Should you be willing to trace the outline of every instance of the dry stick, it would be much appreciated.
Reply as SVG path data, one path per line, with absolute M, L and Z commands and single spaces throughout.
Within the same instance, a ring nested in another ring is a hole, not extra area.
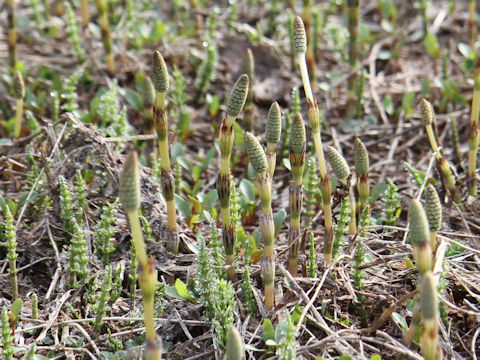
M 314 142 L 316 154 L 318 162 L 321 180 L 320 188 L 322 193 L 322 206 L 324 214 L 324 226 L 325 230 L 324 241 L 324 252 L 327 265 L 332 262 L 333 238 L 333 219 L 331 205 L 331 185 L 330 178 L 327 172 L 325 160 L 320 133 L 320 127 L 319 110 L 310 85 L 305 55 L 307 47 L 307 39 L 303 21 L 298 15 L 295 19 L 294 28 L 295 49 L 301 72 L 302 80 L 308 104 L 308 115 L 312 129 L 312 135 Z
M 236 232 L 235 225 L 232 224 L 230 210 L 231 178 L 230 165 L 234 136 L 234 126 L 236 119 L 242 110 L 245 103 L 248 92 L 249 80 L 247 75 L 243 74 L 237 80 L 229 96 L 227 103 L 227 117 L 221 121 L 219 135 L 221 164 L 217 184 L 217 190 L 220 203 L 222 222 L 222 238 L 225 249 L 227 270 L 228 278 L 233 281 L 235 278 L 234 253 L 236 238 Z
M 167 208 L 167 222 L 168 220 L 167 245 L 168 249 L 174 253 L 178 253 L 179 240 L 178 236 L 177 225 L 175 201 L 175 181 L 172 169 L 171 170 L 168 137 L 168 125 L 165 100 L 167 91 L 169 87 L 169 80 L 167 67 L 163 58 L 159 51 L 153 52 L 152 71 L 153 83 L 156 93 L 156 105 L 153 106 L 153 117 L 158 139 L 158 154 L 161 159 L 161 182 L 163 195 L 165 199 Z
M 478 128 L 480 108 L 480 59 L 474 74 L 474 89 L 471 110 L 471 116 L 469 126 L 469 141 L 468 164 L 468 171 L 467 175 L 468 191 L 472 196 L 477 196 L 477 185 L 476 172 L 477 154 L 480 134 Z
M 16 46 L 17 42 L 16 25 L 15 4 L 15 0 L 7 0 L 7 8 L 8 30 L 8 46 L 9 54 L 10 70 L 13 76 L 16 67 L 17 57 Z
M 302 299 L 306 304 L 304 308 L 302 309 L 302 313 L 297 324 L 296 330 L 297 334 L 303 324 L 303 321 L 307 314 L 310 309 L 316 322 L 316 325 L 330 336 L 335 336 L 337 333 L 332 330 L 325 321 L 322 316 L 314 306 L 312 306 L 317 298 L 322 287 L 328 274 L 331 270 L 344 256 L 340 256 L 327 268 L 319 282 L 315 291 L 311 299 L 308 296 L 295 279 L 283 266 L 282 264 L 278 264 L 278 268 L 287 279 L 289 283 L 291 283 Z M 345 346 L 351 350 L 356 351 L 349 343 L 343 341 L 343 339 L 339 339 L 343 346 Z
M 375 321 L 370 327 L 361 330 L 362 333 L 367 335 L 372 333 L 376 331 L 381 328 L 394 312 L 402 306 L 408 300 L 412 298 L 418 294 L 418 289 L 406 294 L 382 313 Z
M 115 74 L 115 65 L 113 51 L 113 44 L 111 36 L 109 23 L 108 16 L 108 6 L 105 0 L 96 0 L 97 9 L 98 13 L 98 19 L 101 30 L 102 40 L 106 56 L 107 71 L 112 78 Z

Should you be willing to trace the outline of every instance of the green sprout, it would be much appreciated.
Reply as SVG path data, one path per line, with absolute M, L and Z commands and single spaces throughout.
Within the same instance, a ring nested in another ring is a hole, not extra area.
M 220 125 L 220 133 L 219 137 L 220 143 L 220 151 L 221 163 L 220 172 L 218 177 L 217 188 L 220 203 L 222 222 L 222 237 L 225 249 L 227 270 L 228 276 L 231 281 L 235 278 L 235 269 L 233 265 L 234 259 L 234 251 L 236 239 L 236 233 L 231 218 L 230 202 L 231 188 L 230 165 L 234 136 L 234 125 L 236 120 L 243 108 L 247 97 L 249 80 L 247 75 L 243 74 L 237 80 L 229 96 L 227 103 L 227 118 L 223 119 Z

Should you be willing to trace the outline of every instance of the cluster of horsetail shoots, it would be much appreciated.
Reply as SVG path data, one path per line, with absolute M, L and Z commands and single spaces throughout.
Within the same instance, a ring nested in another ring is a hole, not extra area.
M 357 177 L 356 184 L 357 189 L 359 197 L 359 214 L 363 213 L 363 210 L 368 203 L 369 193 L 370 190 L 369 185 L 369 180 L 368 176 L 369 168 L 369 159 L 368 152 L 364 144 L 360 139 L 356 138 L 354 148 L 354 161 L 356 176 Z
M 424 209 L 418 200 L 414 199 L 410 202 L 408 213 L 409 227 L 410 237 L 413 247 L 413 251 L 414 257 L 418 271 L 422 275 L 431 270 L 432 268 L 432 252 L 430 244 L 430 235 L 428 225 L 428 221 Z
M 14 130 L 14 138 L 20 137 L 22 123 L 23 111 L 24 102 L 25 94 L 25 87 L 22 75 L 21 75 L 20 71 L 17 70 L 14 75 L 13 82 L 14 96 L 16 100 L 16 112 Z
M 435 277 L 433 275 L 431 271 L 429 271 L 423 275 L 420 290 L 420 302 L 421 314 L 423 321 L 423 330 L 420 338 L 421 352 L 425 360 L 437 360 L 442 358 L 442 351 L 438 339 L 438 322 L 439 324 L 437 293 Z
M 437 233 L 440 229 L 442 221 L 442 209 L 440 200 L 435 188 L 431 183 L 427 187 L 426 191 L 425 210 L 429 226 L 430 234 L 430 246 L 435 254 L 437 243 L 436 239 L 437 237 Z
M 247 96 L 244 107 L 244 115 L 243 126 L 245 131 L 252 131 L 254 119 L 254 103 L 253 105 L 254 95 L 253 87 L 254 81 L 254 71 L 255 71 L 253 54 L 251 49 L 247 49 L 247 54 L 244 60 L 243 65 L 243 72 L 247 75 L 249 79 L 249 83 Z
M 463 211 L 463 206 L 461 198 L 456 188 L 455 180 L 448 162 L 442 155 L 439 150 L 432 126 L 435 121 L 435 114 L 432 105 L 426 99 L 422 99 L 421 104 L 421 114 L 423 119 L 427 134 L 432 150 L 435 154 L 437 165 L 442 175 L 443 182 L 446 189 L 451 195 L 453 199 L 459 206 Z
M 273 309 L 274 303 L 274 287 L 275 265 L 274 251 L 275 231 L 271 203 L 272 198 L 271 191 L 271 179 L 267 171 L 268 167 L 267 158 L 263 149 L 259 142 L 253 134 L 246 132 L 245 137 L 245 144 L 247 155 L 256 174 L 257 180 L 256 184 L 261 202 L 261 211 L 259 215 L 259 223 L 260 231 L 264 241 L 264 251 L 261 262 L 261 266 L 264 277 L 264 282 L 265 304 L 268 310 Z
M 12 74 L 14 73 L 16 66 L 17 57 L 16 46 L 17 42 L 16 25 L 15 2 L 14 0 L 7 0 L 7 9 L 8 31 L 8 45 L 9 55 L 10 69 Z
M 295 277 L 297 273 L 301 231 L 300 230 L 303 195 L 303 189 L 302 180 L 306 154 L 306 134 L 304 122 L 301 115 L 297 113 L 294 118 L 291 128 L 290 141 L 290 159 L 292 175 L 292 179 L 289 185 L 290 219 L 290 229 L 288 235 L 289 250 L 288 261 L 288 271 Z
M 102 40 L 104 48 L 106 55 L 106 60 L 107 70 L 110 76 L 114 76 L 116 71 L 115 66 L 113 50 L 113 44 L 110 31 L 108 10 L 108 6 L 106 0 L 96 0 L 97 9 L 98 13 L 98 19 L 100 27 Z
M 219 138 L 220 142 L 221 162 L 220 173 L 218 178 L 217 189 L 221 208 L 222 226 L 222 237 L 225 249 L 227 270 L 227 273 L 230 280 L 234 280 L 235 276 L 234 259 L 234 251 L 236 239 L 236 234 L 235 227 L 231 220 L 230 207 L 231 182 L 230 175 L 230 162 L 234 137 L 234 124 L 236 119 L 244 107 L 248 91 L 249 79 L 247 75 L 243 74 L 237 80 L 229 96 L 227 103 L 227 114 L 226 119 L 223 119 L 220 125 L 220 131 Z
M 159 51 L 155 51 L 153 55 L 153 71 L 152 73 L 153 83 L 156 93 L 156 103 L 153 107 L 153 117 L 158 139 L 158 154 L 161 159 L 161 182 L 163 195 L 165 199 L 167 208 L 168 231 L 167 238 L 167 245 L 170 251 L 177 253 L 179 244 L 176 215 L 175 200 L 174 196 L 175 192 L 175 180 L 170 161 L 168 138 L 168 125 L 165 100 L 169 85 L 169 80 L 167 68 L 164 60 Z
M 335 175 L 341 182 L 348 192 L 349 200 L 350 213 L 349 232 L 352 235 L 356 233 L 356 221 L 355 217 L 356 211 L 356 206 L 353 194 L 353 190 L 350 184 L 350 169 L 346 161 L 342 155 L 333 147 L 329 146 L 326 151 L 327 157 L 329 161 L 333 171 Z
M 136 152 L 131 152 L 128 156 L 125 162 L 120 176 L 119 193 L 120 201 L 127 214 L 132 234 L 133 243 L 135 244 L 136 254 L 139 264 L 139 282 L 143 297 L 143 303 L 146 332 L 146 345 L 144 354 L 145 360 L 154 360 L 161 359 L 162 348 L 160 339 L 156 334 L 154 322 L 154 296 L 157 279 L 157 275 L 152 258 L 147 257 L 146 246 L 144 241 L 139 218 L 139 212 L 141 200 L 138 158 Z
M 314 97 L 310 83 L 306 61 L 307 39 L 303 20 L 297 16 L 294 23 L 294 32 L 295 50 L 297 57 L 297 61 L 299 65 L 303 84 L 308 104 L 308 117 L 311 125 L 316 154 L 321 178 L 320 189 L 322 193 L 322 205 L 324 216 L 324 226 L 325 230 L 324 247 L 325 260 L 328 265 L 332 262 L 333 239 L 333 219 L 331 205 L 331 181 L 326 169 L 326 165 L 320 133 L 320 122 L 318 105 Z
M 267 151 L 266 153 L 268 165 L 268 173 L 272 179 L 274 174 L 276 163 L 276 148 L 281 136 L 281 110 L 277 102 L 274 102 L 271 106 L 267 115 L 266 128 L 265 132 L 267 143 Z
M 468 192 L 473 196 L 477 196 L 476 164 L 477 154 L 480 136 L 478 127 L 480 110 L 480 66 L 477 66 L 474 75 L 474 89 L 471 110 L 471 116 L 469 126 L 469 141 L 468 164 Z

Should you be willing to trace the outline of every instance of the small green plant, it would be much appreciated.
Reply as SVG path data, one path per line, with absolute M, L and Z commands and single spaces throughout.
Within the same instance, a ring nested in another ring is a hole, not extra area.
M 307 228 L 311 228 L 311 220 L 315 214 L 315 210 L 318 202 L 317 198 L 320 194 L 318 189 L 319 185 L 318 183 L 317 168 L 316 162 L 314 157 L 309 157 L 307 163 L 304 176 L 305 196 L 305 202 L 306 204 L 303 219 L 304 226 Z
M 199 103 L 201 99 L 208 90 L 214 78 L 218 60 L 218 51 L 216 46 L 212 43 L 208 43 L 206 47 L 206 56 L 202 62 L 198 70 L 197 75 L 195 82 L 196 93 L 195 100 L 196 103 Z
M 337 257 L 339 253 L 339 250 L 346 240 L 345 235 L 347 233 L 348 225 L 350 222 L 351 216 L 350 201 L 349 197 L 346 197 L 342 200 L 339 212 L 336 216 L 336 223 L 334 226 L 335 235 L 334 236 L 333 246 L 333 250 L 332 254 L 333 258 Z
M 276 342 L 280 345 L 276 351 L 276 355 L 282 360 L 296 360 L 296 349 L 297 345 L 296 336 L 297 336 L 294 322 L 291 315 L 288 309 L 285 313 L 285 319 L 280 322 L 277 326 L 275 334 L 275 338 Z
M 89 273 L 88 264 L 89 259 L 87 254 L 87 250 L 84 231 L 79 225 L 74 217 L 71 222 L 73 229 L 72 237 L 70 241 L 69 254 L 69 258 L 68 271 L 70 275 L 70 281 L 69 285 L 73 288 L 77 288 L 81 282 L 87 279 Z
M 100 220 L 97 224 L 95 231 L 95 247 L 98 258 L 103 260 L 105 267 L 110 261 L 110 255 L 115 249 L 113 245 L 111 240 L 115 233 L 114 227 L 112 226 L 115 221 L 117 212 L 118 203 L 117 199 L 115 202 L 106 205 L 102 207 L 102 213 L 100 217 Z
M 12 330 L 10 326 L 10 321 L 8 316 L 8 312 L 5 304 L 2 308 L 1 318 L 2 326 L 2 352 L 5 360 L 13 360 L 14 349 L 13 342 L 14 344 L 14 339 L 12 335 Z
M 216 274 L 212 270 L 212 264 L 209 250 L 206 245 L 204 237 L 199 230 L 196 233 L 196 239 L 199 244 L 198 261 L 197 273 L 195 277 L 195 291 L 198 295 L 202 304 L 206 310 L 208 318 L 212 318 L 215 316 L 213 304 L 214 300 L 213 295 L 212 283 L 217 279 Z
M 252 282 L 250 272 L 250 268 L 249 268 L 251 260 L 250 249 L 250 245 L 249 240 L 251 238 L 245 237 L 243 241 L 244 259 L 243 282 L 242 280 L 241 286 L 243 291 L 245 311 L 255 316 L 257 310 L 254 297 L 253 290 Z
M 105 315 L 108 308 L 108 303 L 110 298 L 110 294 L 112 287 L 112 269 L 110 265 L 106 265 L 105 272 L 103 279 L 100 293 L 97 295 L 93 309 L 95 316 L 93 323 L 94 329 L 97 333 L 99 330 L 103 323 L 102 319 Z
M 18 284 L 17 275 L 16 260 L 18 256 L 17 251 L 16 231 L 13 217 L 11 213 L 8 205 L 4 205 L 3 209 L 5 220 L 5 235 L 7 250 L 7 258 L 9 263 L 9 267 L 8 272 L 10 275 L 10 281 L 12 288 L 12 294 L 14 298 L 18 298 Z
M 105 133 L 106 136 L 119 137 L 127 135 L 128 129 L 128 123 L 126 114 L 127 110 L 124 105 L 121 109 L 118 95 L 119 89 L 116 81 L 114 81 L 112 86 L 101 95 L 99 99 L 99 103 L 96 112 L 100 120 L 100 130 Z
M 223 279 L 215 279 L 212 288 L 212 297 L 213 301 L 212 303 L 214 316 L 212 322 L 215 328 L 217 335 L 216 340 L 219 346 L 224 349 L 226 348 L 228 333 L 229 330 L 233 324 L 234 320 L 234 312 L 237 305 L 235 298 L 235 291 L 231 282 Z
M 415 169 L 414 167 L 407 162 L 404 162 L 405 169 L 406 169 L 412 178 L 417 188 L 420 189 L 423 183 L 425 178 L 425 173 L 420 170 Z
M 398 194 L 398 189 L 396 185 L 389 179 L 387 181 L 387 187 L 383 195 L 383 201 L 385 204 L 385 211 L 386 217 L 384 223 L 387 225 L 395 226 L 398 217 L 401 210 L 401 202 L 400 197 Z
M 18 138 L 21 134 L 21 130 L 23 114 L 23 109 L 25 94 L 25 87 L 22 75 L 17 69 L 14 76 L 13 81 L 14 96 L 16 100 L 16 111 L 14 131 L 14 138 Z
M 71 237 L 74 231 L 74 227 L 72 219 L 76 219 L 76 207 L 74 197 L 70 188 L 70 185 L 64 177 L 60 175 L 59 179 L 60 193 L 60 216 L 62 220 L 63 224 L 63 229 L 67 234 L 67 240 Z
M 236 239 L 236 233 L 231 220 L 230 202 L 231 190 L 230 166 L 234 137 L 234 127 L 236 119 L 242 110 L 247 97 L 249 80 L 247 75 L 243 74 L 237 80 L 229 96 L 227 103 L 227 118 L 223 119 L 220 125 L 220 133 L 219 137 L 220 143 L 220 152 L 221 162 L 220 171 L 217 184 L 217 190 L 220 203 L 222 222 L 222 238 L 225 249 L 227 270 L 228 276 L 231 281 L 235 278 L 235 269 L 232 265 L 234 261 L 234 251 Z
M 78 83 L 80 79 L 83 75 L 84 70 L 83 68 L 79 68 L 71 75 L 65 80 L 65 83 L 62 89 L 61 98 L 66 102 L 61 108 L 68 112 L 72 112 L 78 114 L 79 108 L 77 101 L 77 97 L 78 97 L 76 88 Z
M 73 45 L 74 53 L 77 58 L 78 63 L 82 63 L 85 58 L 85 53 L 80 40 L 78 24 L 76 19 L 75 14 L 69 2 L 65 2 L 67 17 L 67 25 L 66 30 L 69 42 Z
M 362 229 L 370 224 L 370 212 L 369 205 L 366 205 L 362 213 L 359 223 L 360 233 L 357 239 L 357 245 L 355 250 L 354 259 L 354 263 L 352 266 L 353 288 L 357 291 L 362 291 L 365 285 L 363 281 L 365 274 L 363 270 L 359 268 L 365 261 L 365 249 L 363 243 L 366 238 L 367 234 L 367 230 Z M 366 297 L 362 294 L 357 294 L 357 302 L 356 304 L 362 326 L 365 327 L 367 324 L 367 318 L 365 308 L 365 303 Z
M 190 115 L 186 109 L 186 104 L 188 100 L 186 93 L 187 84 L 185 79 L 182 73 L 175 64 L 172 73 L 173 81 L 173 85 L 172 90 L 169 97 L 170 103 L 172 105 L 174 116 L 177 120 L 177 130 L 181 132 L 180 135 L 180 140 L 184 139 L 186 135 L 188 135 L 190 127 Z

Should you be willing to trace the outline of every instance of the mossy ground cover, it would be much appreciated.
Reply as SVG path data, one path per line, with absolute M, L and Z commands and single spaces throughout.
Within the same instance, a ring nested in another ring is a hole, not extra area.
M 415 266 L 414 250 L 408 235 L 408 204 L 416 197 L 425 208 L 425 193 L 435 187 L 443 214 L 431 270 L 438 285 L 439 344 L 446 359 L 480 357 L 480 241 L 479 200 L 472 187 L 478 181 L 471 171 L 478 120 L 470 121 L 478 56 L 475 22 L 470 22 L 467 2 L 441 1 L 362 1 L 356 16 L 355 1 L 328 1 L 316 4 L 305 1 L 160 2 L 107 0 L 111 43 L 103 39 L 96 2 L 74 1 L 64 14 L 56 1 L 8 1 L 8 11 L 0 14 L 3 31 L 0 35 L 0 189 L 2 213 L 0 241 L 0 305 L 12 312 L 5 331 L 13 333 L 14 358 L 23 358 L 35 343 L 35 358 L 138 359 L 145 343 L 141 290 L 136 284 L 136 266 L 127 215 L 116 203 L 121 171 L 128 153 L 135 150 L 139 153 L 141 196 L 140 217 L 149 257 L 153 258 L 158 277 L 154 308 L 157 334 L 162 337 L 165 359 L 222 359 L 225 339 L 232 321 L 246 344 L 246 358 L 317 359 L 371 359 L 376 353 L 383 359 L 421 359 L 420 277 Z M 281 106 L 282 134 L 276 149 L 276 167 L 271 182 L 274 237 L 274 309 L 265 307 L 262 261 L 262 223 L 266 232 L 253 167 L 249 164 L 242 126 L 247 113 L 249 130 L 266 150 L 265 128 L 268 110 L 275 101 Z M 315 151 L 304 88 L 294 49 L 293 29 L 296 15 L 303 15 L 308 41 L 305 60 L 309 69 L 316 63 L 312 84 L 319 111 L 323 147 L 333 146 L 349 165 L 351 175 L 338 180 L 328 164 L 332 187 L 331 205 L 333 216 L 336 242 L 332 263 L 325 263 L 323 202 Z M 173 253 L 167 239 L 172 237 L 162 185 L 162 164 L 157 158 L 152 84 L 146 78 L 152 76 L 152 53 L 161 52 L 171 76 L 165 102 L 171 167 L 169 178 L 174 180 L 178 254 Z M 235 121 L 228 182 L 236 187 L 222 207 L 217 193 L 221 153 L 220 132 L 232 86 L 243 72 L 249 73 L 254 100 Z M 298 111 L 306 121 L 305 168 L 300 193 L 301 221 L 295 216 L 295 236 L 290 235 L 291 125 Z M 24 301 L 18 317 L 13 314 L 14 292 L 10 274 L 12 227 L 4 215 L 7 206 L 15 224 L 18 297 Z M 231 216 L 230 228 L 235 230 L 233 268 L 226 270 L 222 236 L 222 213 L 226 208 Z M 354 150 L 359 138 L 368 152 L 367 170 L 355 168 Z M 433 106 L 436 118 L 427 134 L 420 105 L 425 97 Z M 298 241 L 297 277 L 291 277 L 287 258 Z M 356 230 L 346 231 L 347 221 L 337 218 L 356 206 Z M 76 285 L 71 280 L 77 246 L 81 246 L 83 270 L 75 273 Z M 26 88 L 21 103 L 13 87 L 17 69 Z M 16 21 L 16 46 L 8 44 L 12 4 Z M 455 182 L 455 193 L 449 188 L 440 166 L 449 167 Z M 368 204 L 359 204 L 358 182 L 369 188 Z M 106 274 L 105 253 L 112 272 L 111 285 L 102 287 Z M 442 155 L 432 153 L 428 135 L 434 136 Z M 17 106 L 23 106 L 20 134 L 16 125 Z M 69 201 L 60 185 L 62 176 L 72 196 Z M 108 298 L 99 318 L 98 300 Z M 69 228 L 71 217 L 82 234 Z M 87 22 L 80 14 L 87 2 Z M 99 240 L 106 233 L 112 245 Z M 13 48 L 15 69 L 11 69 Z

